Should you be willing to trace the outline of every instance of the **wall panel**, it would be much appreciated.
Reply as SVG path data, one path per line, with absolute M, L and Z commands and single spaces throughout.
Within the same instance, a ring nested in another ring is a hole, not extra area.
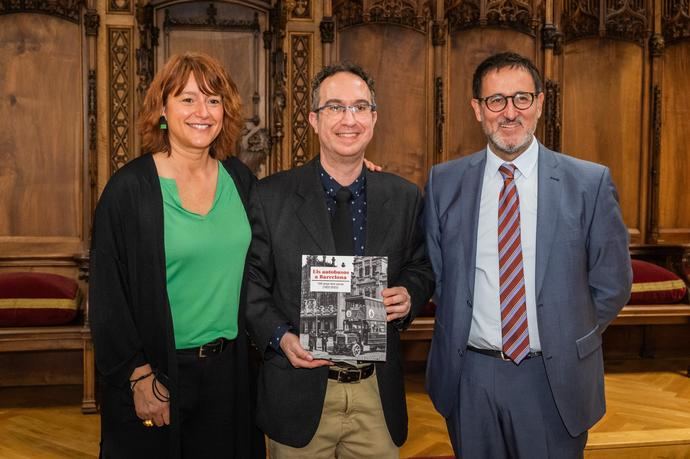
M 659 201 L 659 242 L 676 241 L 690 242 L 690 201 L 687 197 L 690 180 L 690 147 L 688 147 L 688 134 L 690 130 L 690 88 L 688 84 L 690 72 L 690 42 L 686 41 L 665 48 L 663 59 L 663 77 L 661 101 L 661 134 Z
M 53 247 L 60 246 L 76 252 L 82 234 L 83 148 L 84 128 L 83 67 L 81 51 L 81 29 L 79 25 L 54 17 L 34 14 L 14 14 L 0 17 L 0 118 L 2 125 L 0 132 L 0 233 L 0 244 L 5 254 L 17 250 L 22 254 L 36 249 L 35 244 L 48 241 Z
M 562 83 L 563 137 L 562 148 L 564 153 L 583 159 L 603 164 L 610 168 L 614 182 L 618 190 L 624 219 L 634 238 L 638 243 L 644 221 L 640 215 L 641 198 L 645 184 L 640 170 L 644 169 L 643 120 L 643 48 L 633 43 L 593 39 L 577 40 L 565 46 Z
M 427 77 L 429 45 L 426 36 L 411 29 L 389 25 L 372 24 L 344 29 L 339 36 L 341 60 L 353 61 L 363 66 L 375 79 L 378 116 L 374 137 L 368 148 L 366 156 L 389 171 L 400 175 L 421 186 L 426 182 L 430 149 L 428 140 L 433 134 L 427 131 L 427 116 L 432 114 L 432 97 L 427 95 L 432 89 Z

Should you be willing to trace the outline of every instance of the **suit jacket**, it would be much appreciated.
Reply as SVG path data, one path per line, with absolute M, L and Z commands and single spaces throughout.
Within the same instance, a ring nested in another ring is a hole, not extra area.
M 538 206 L 536 244 L 536 300 L 539 331 L 547 377 L 559 412 L 568 431 L 575 437 L 590 427 L 605 413 L 603 360 L 601 345 L 603 332 L 630 297 L 632 275 L 628 246 L 628 231 L 623 222 L 616 191 L 606 167 L 550 151 L 540 144 L 538 162 Z M 427 388 L 437 410 L 447 418 L 458 404 L 458 387 L 471 324 L 477 247 L 476 242 L 479 208 L 486 156 L 484 151 L 434 167 L 430 173 L 425 198 L 425 222 L 427 246 L 437 280 L 435 297 L 437 301 L 435 328 L 427 368 Z
M 250 200 L 249 214 L 254 237 L 249 253 L 249 267 L 247 320 L 250 336 L 263 354 L 264 363 L 259 373 L 257 422 L 273 440 L 295 447 L 302 447 L 309 443 L 318 427 L 327 385 L 328 369 L 324 367 L 313 369 L 295 369 L 284 356 L 274 351 L 268 344 L 278 326 L 287 323 L 299 331 L 301 291 L 301 258 L 303 254 L 327 255 L 336 254 L 324 192 L 318 174 L 318 157 L 302 167 L 273 175 L 259 182 Z M 416 186 L 393 174 L 366 172 L 367 218 L 365 255 L 388 255 L 388 278 L 390 286 L 405 286 L 412 298 L 411 312 L 404 322 L 387 326 L 387 361 L 375 365 L 383 410 L 389 431 L 394 442 L 400 446 L 407 437 L 407 415 L 399 347 L 399 328 L 406 326 L 433 292 L 433 273 L 424 249 L 424 240 L 418 220 L 423 202 L 420 192 Z

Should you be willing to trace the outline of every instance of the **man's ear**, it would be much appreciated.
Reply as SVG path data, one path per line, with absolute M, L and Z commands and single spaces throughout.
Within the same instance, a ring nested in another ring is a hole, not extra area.
M 315 134 L 318 134 L 318 114 L 312 111 L 309 114 L 309 122 L 311 125 L 313 129 Z
M 481 104 L 478 100 L 473 98 L 472 100 L 471 98 L 471 105 L 474 111 L 476 119 L 478 122 L 482 122 L 481 108 Z

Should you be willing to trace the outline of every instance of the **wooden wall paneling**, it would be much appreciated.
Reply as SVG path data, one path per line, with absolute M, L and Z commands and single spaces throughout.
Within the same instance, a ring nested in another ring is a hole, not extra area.
M 133 28 L 128 26 L 113 26 L 107 25 L 107 33 L 109 81 L 108 93 L 109 107 L 109 155 L 111 175 L 130 160 L 137 156 L 133 147 L 134 132 L 133 81 L 133 62 L 132 58 L 133 40 Z
M 49 5 L 30 4 L 44 14 L 14 13 L 8 15 L 7 4 L 0 13 L 0 88 L 0 117 L 3 127 L 0 131 L 0 245 L 3 255 L 34 253 L 58 253 L 69 254 L 81 251 L 81 241 L 84 235 L 83 190 L 85 98 L 84 94 L 83 32 L 81 26 L 80 5 L 51 11 Z
M 157 63 L 159 69 L 171 55 L 191 51 L 204 52 L 219 59 L 230 74 L 237 86 L 242 98 L 245 123 L 237 154 L 255 173 L 264 174 L 267 169 L 267 162 L 271 149 L 271 139 L 269 131 L 268 53 L 264 45 L 264 32 L 268 30 L 268 11 L 238 4 L 226 3 L 184 3 L 160 8 L 156 13 L 156 24 L 162 24 L 162 49 L 157 50 Z
M 290 90 L 290 96 L 288 106 L 288 111 L 290 118 L 289 129 L 290 147 L 290 167 L 297 167 L 303 165 L 312 157 L 315 150 L 313 144 L 315 139 L 311 134 L 312 130 L 308 119 L 311 108 L 311 81 L 313 74 L 313 64 L 314 38 L 312 33 L 295 32 L 289 34 L 289 54 L 290 58 L 288 86 Z
M 659 175 L 658 242 L 690 242 L 690 201 L 687 197 L 690 180 L 690 153 L 687 136 L 690 131 L 690 83 L 688 79 L 690 72 L 690 39 L 665 47 L 663 58 L 663 75 L 660 90 L 660 111 L 661 117 L 658 135 L 660 140 Z
M 359 63 L 372 75 L 376 83 L 376 98 L 378 117 L 374 136 L 365 155 L 386 170 L 402 176 L 420 186 L 425 185 L 428 169 L 433 158 L 433 132 L 428 127 L 428 116 L 433 117 L 433 83 L 430 79 L 431 51 L 429 36 L 411 29 L 394 25 L 368 24 L 346 28 L 339 32 L 338 38 L 340 59 Z
M 644 176 L 646 157 L 643 133 L 644 107 L 642 100 L 644 76 L 643 71 L 644 62 L 643 49 L 636 44 L 620 41 L 593 39 L 585 39 L 566 44 L 564 48 L 564 62 L 562 95 L 563 115 L 563 151 L 576 157 L 608 165 L 618 191 L 624 219 L 631 233 L 632 242 L 639 242 L 644 228 L 644 219 L 641 213 L 641 203 L 644 199 L 646 187 Z
M 472 78 L 475 69 L 480 62 L 492 54 L 505 51 L 514 51 L 534 59 L 534 37 L 528 34 L 509 29 L 483 28 L 475 28 L 451 32 L 448 62 L 449 75 L 446 96 L 447 113 L 446 118 L 448 141 L 448 150 L 445 159 L 451 159 L 473 153 L 486 147 L 486 137 L 475 117 L 470 104 L 472 97 Z

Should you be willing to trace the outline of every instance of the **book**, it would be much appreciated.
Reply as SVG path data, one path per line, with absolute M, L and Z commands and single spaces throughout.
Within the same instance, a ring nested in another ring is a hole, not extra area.
M 302 346 L 316 358 L 337 361 L 386 361 L 386 313 L 381 293 L 387 286 L 387 256 L 377 256 L 302 255 L 302 279 L 300 317 L 300 339 Z

